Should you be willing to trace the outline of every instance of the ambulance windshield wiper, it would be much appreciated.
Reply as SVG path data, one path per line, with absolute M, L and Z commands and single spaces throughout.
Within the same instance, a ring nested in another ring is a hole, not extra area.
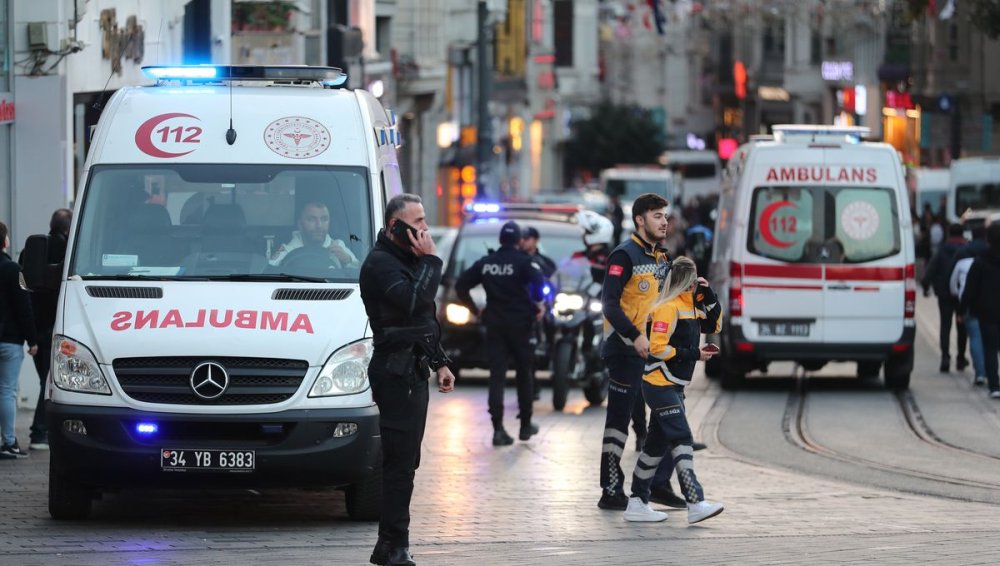
M 233 281 L 266 281 L 271 282 L 275 281 L 282 282 L 299 282 L 322 283 L 327 283 L 330 281 L 321 277 L 314 277 L 281 273 L 275 274 L 236 274 L 212 276 L 207 276 L 210 280 Z

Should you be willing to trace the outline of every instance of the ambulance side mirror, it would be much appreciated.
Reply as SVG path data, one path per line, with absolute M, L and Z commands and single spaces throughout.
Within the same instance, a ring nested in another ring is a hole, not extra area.
M 32 291 L 41 290 L 50 290 L 54 291 L 58 289 L 63 265 L 62 263 L 54 264 L 48 264 L 49 250 L 49 236 L 44 234 L 28 236 L 21 255 L 22 271 L 26 286 Z

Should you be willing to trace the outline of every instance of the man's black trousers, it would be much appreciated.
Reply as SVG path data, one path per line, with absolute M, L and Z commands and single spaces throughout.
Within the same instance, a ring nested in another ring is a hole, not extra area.
M 368 368 L 374 399 L 380 411 L 380 428 L 383 458 L 382 464 L 383 482 L 383 504 L 379 529 L 379 537 L 388 542 L 391 548 L 409 546 L 409 507 L 414 485 L 415 470 L 419 467 L 421 446 L 427 417 L 429 371 L 425 368 L 417 370 L 416 378 L 409 379 L 380 370 L 385 364 L 376 356 Z
M 511 360 L 515 368 L 519 410 L 519 416 L 524 424 L 530 422 L 532 414 L 533 394 L 533 349 L 531 343 L 532 323 L 524 324 L 495 324 L 487 325 L 487 350 L 490 361 L 489 396 L 488 398 L 489 410 L 494 426 L 502 423 L 504 411 L 504 388 L 506 381 L 506 373 Z

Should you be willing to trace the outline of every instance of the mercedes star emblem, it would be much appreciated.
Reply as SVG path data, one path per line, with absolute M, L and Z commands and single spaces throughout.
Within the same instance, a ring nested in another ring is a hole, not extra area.
M 229 384 L 229 377 L 224 367 L 215 362 L 207 361 L 197 365 L 192 372 L 190 378 L 190 386 L 195 395 L 204 400 L 214 400 L 221 396 L 226 390 Z

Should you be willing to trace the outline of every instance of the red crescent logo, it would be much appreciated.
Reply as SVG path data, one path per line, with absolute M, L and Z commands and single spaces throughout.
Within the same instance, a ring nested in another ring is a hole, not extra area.
M 779 248 L 787 248 L 792 246 L 795 242 L 787 242 L 777 239 L 772 232 L 770 225 L 772 217 L 781 209 L 787 207 L 797 208 L 797 206 L 789 201 L 778 201 L 770 204 L 765 208 L 761 215 L 759 222 L 759 229 L 764 240 L 770 245 Z
M 174 158 L 186 155 L 195 150 L 191 150 L 179 153 L 166 152 L 154 146 L 152 142 L 152 134 L 156 127 L 163 122 L 169 119 L 183 117 L 192 118 L 198 121 L 198 117 L 183 113 L 167 113 L 152 117 L 143 123 L 137 130 L 135 136 L 135 142 L 137 147 L 144 153 L 153 157 L 160 158 Z

